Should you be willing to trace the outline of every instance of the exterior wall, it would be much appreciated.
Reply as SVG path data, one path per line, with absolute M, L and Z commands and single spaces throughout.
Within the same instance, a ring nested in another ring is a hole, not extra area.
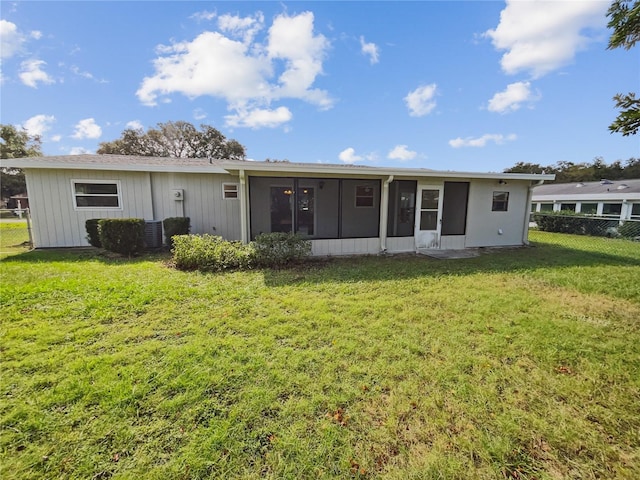
M 415 252 L 416 248 L 414 235 L 409 237 L 388 237 L 386 240 L 387 252 L 392 253 Z
M 340 239 L 318 240 L 312 240 L 312 255 L 317 256 L 329 256 L 373 254 L 378 254 L 380 251 L 380 242 L 378 238 L 354 238 L 350 239 Z
M 143 218 L 147 220 L 153 220 L 153 211 L 151 200 L 149 174 L 142 172 L 128 172 L 80 170 L 35 170 L 28 169 L 26 174 L 33 224 L 34 243 L 37 248 L 58 247 L 87 246 L 85 221 L 92 218 Z M 122 209 L 95 210 L 87 209 L 75 210 L 73 200 L 72 179 L 81 180 L 120 180 Z
M 169 217 L 189 217 L 191 224 L 191 233 L 219 235 L 228 240 L 240 240 L 240 198 L 230 199 L 223 199 L 223 183 L 230 183 L 239 184 L 239 179 L 230 175 L 215 174 L 169 173 L 151 173 L 151 178 L 154 220 L 163 220 Z M 173 193 L 175 189 L 183 189 L 185 198 L 181 201 L 176 201 Z
M 174 216 L 190 216 L 193 233 L 212 233 L 234 241 L 240 239 L 240 208 L 238 199 L 224 200 L 222 196 L 222 183 L 238 183 L 238 179 L 229 175 L 213 174 L 178 174 L 122 171 L 31 169 L 26 174 L 33 221 L 34 244 L 38 248 L 87 246 L 85 221 L 92 218 L 142 218 L 146 220 L 160 220 Z M 115 180 L 120 181 L 121 209 L 74 209 L 72 185 L 72 180 Z M 173 189 L 184 189 L 184 200 L 180 202 L 174 200 Z
M 465 247 L 500 246 L 523 245 L 524 229 L 524 215 L 529 213 L 529 205 L 527 205 L 528 189 L 528 182 L 520 182 L 510 181 L 504 185 L 500 185 L 496 180 L 473 180 L 470 185 L 469 198 L 469 207 L 467 215 L 467 226 Z M 508 211 L 492 212 L 492 206 L 493 192 L 509 192 Z

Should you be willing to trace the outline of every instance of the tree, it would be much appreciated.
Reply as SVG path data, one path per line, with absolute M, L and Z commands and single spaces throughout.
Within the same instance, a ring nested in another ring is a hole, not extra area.
M 18 129 L 12 125 L 8 125 L 0 124 L 0 158 L 5 159 L 41 156 L 41 140 L 39 136 L 30 136 L 25 129 Z M 0 170 L 0 198 L 6 199 L 12 196 L 26 192 L 26 183 L 24 174 L 22 169 L 2 167 Z
M 130 129 L 124 130 L 120 138 L 111 142 L 101 142 L 97 151 L 98 154 L 112 154 L 188 158 L 226 159 L 233 160 L 242 160 L 246 158 L 245 148 L 236 140 L 228 139 L 216 129 L 207 125 L 201 125 L 200 131 L 190 123 L 182 121 L 158 123 L 156 128 L 151 128 L 147 131 Z
M 610 19 L 608 27 L 614 29 L 609 39 L 608 50 L 621 47 L 627 50 L 631 49 L 640 39 L 640 1 L 622 0 L 614 0 L 606 14 Z M 610 132 L 619 132 L 624 136 L 635 135 L 640 128 L 640 99 L 636 99 L 634 92 L 627 94 L 618 94 L 613 97 L 617 107 L 621 111 L 616 119 L 609 127 Z
M 618 180 L 640 178 L 640 159 L 634 158 L 629 159 L 623 164 L 619 159 L 608 166 L 602 157 L 597 157 L 590 163 L 580 163 L 576 164 L 572 162 L 562 161 L 558 162 L 554 165 L 544 166 L 532 163 L 519 162 L 515 165 L 504 170 L 505 173 L 539 173 L 556 174 L 555 182 L 560 183 L 570 183 L 575 182 L 598 181 L 603 179 Z

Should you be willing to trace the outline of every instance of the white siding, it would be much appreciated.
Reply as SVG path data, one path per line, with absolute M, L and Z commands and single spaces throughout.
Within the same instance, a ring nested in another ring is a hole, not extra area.
M 239 183 L 239 179 L 230 175 L 212 174 L 151 173 L 154 213 L 155 219 L 162 220 L 169 217 L 182 216 L 190 217 L 191 233 L 201 234 L 206 233 L 221 236 L 229 240 L 240 240 L 240 199 L 223 199 L 223 183 Z M 176 201 L 173 195 L 173 189 L 182 189 L 184 193 L 184 200 Z
M 470 183 L 469 206 L 467 216 L 467 227 L 465 247 L 498 246 L 511 246 L 523 244 L 524 228 L 524 215 L 529 213 L 529 206 L 527 205 L 528 183 L 511 181 L 504 185 L 500 185 L 497 181 L 487 180 L 475 180 Z M 492 212 L 493 192 L 509 192 L 508 212 Z
M 353 239 L 336 239 L 312 240 L 312 255 L 317 256 L 335 256 L 346 255 L 369 254 L 379 254 L 380 242 L 379 238 L 355 238 Z
M 387 237 L 386 241 L 387 251 L 391 253 L 414 252 L 416 250 L 415 241 L 415 236 L 409 237 Z
M 92 218 L 136 218 L 153 219 L 148 174 L 140 172 L 113 172 L 72 170 L 28 170 L 27 174 L 31 213 L 33 218 L 34 241 L 36 248 L 87 246 L 85 221 Z M 72 179 L 97 180 L 120 180 L 122 209 L 74 209 Z

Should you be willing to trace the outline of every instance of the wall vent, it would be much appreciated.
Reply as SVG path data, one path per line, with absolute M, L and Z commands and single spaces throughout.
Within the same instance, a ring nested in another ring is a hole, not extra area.
M 145 221 L 145 235 L 144 240 L 146 248 L 152 249 L 155 248 L 161 248 L 163 243 L 162 238 L 162 221 L 158 220 L 154 220 L 150 221 Z

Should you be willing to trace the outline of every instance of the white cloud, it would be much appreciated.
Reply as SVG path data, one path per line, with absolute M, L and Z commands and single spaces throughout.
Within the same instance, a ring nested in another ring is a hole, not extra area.
M 16 24 L 5 20 L 0 20 L 0 58 L 4 59 L 6 58 L 10 58 L 20 51 L 25 41 L 24 35 L 18 31 Z
M 531 103 L 540 99 L 540 94 L 534 94 L 531 90 L 531 86 L 530 82 L 517 82 L 508 85 L 505 91 L 496 93 L 489 101 L 488 106 L 489 111 L 500 113 L 506 113 L 515 111 L 519 109 L 524 102 Z
M 45 84 L 51 84 L 56 82 L 41 68 L 47 64 L 43 60 L 32 59 L 21 62 L 21 72 L 19 76 L 23 84 L 37 89 L 38 82 Z
M 486 134 L 477 138 L 468 137 L 464 139 L 459 137 L 448 142 L 450 146 L 454 148 L 469 147 L 485 147 L 488 142 L 493 142 L 498 145 L 504 144 L 507 141 L 513 141 L 517 139 L 516 134 L 510 134 L 506 136 L 499 134 Z
M 379 50 L 378 46 L 374 43 L 366 43 L 364 38 L 362 35 L 360 38 L 361 50 L 362 54 L 369 56 L 370 63 L 373 65 L 379 62 Z
M 404 99 L 409 111 L 410 116 L 420 117 L 431 113 L 436 106 L 436 101 L 434 100 L 437 90 L 437 86 L 434 82 L 433 84 L 425 85 L 419 87 L 415 90 L 409 93 Z
M 100 126 L 96 124 L 94 118 L 88 118 L 82 120 L 75 125 L 75 131 L 71 138 L 80 139 L 95 139 L 99 138 L 102 134 L 102 130 Z
M 60 142 L 62 138 L 62 136 L 58 134 L 50 137 L 50 140 L 53 142 Z
M 56 118 L 52 115 L 47 115 L 41 114 L 32 117 L 26 120 L 23 124 L 23 128 L 27 131 L 30 136 L 39 136 L 43 135 L 46 131 L 50 130 L 52 125 Z
M 216 17 L 218 13 L 214 12 L 210 12 L 205 10 L 205 11 L 195 13 L 189 17 L 198 21 L 209 21 Z
M 310 11 L 294 16 L 280 15 L 275 18 L 262 43 L 255 41 L 254 36 L 263 26 L 263 16 L 259 13 L 251 17 L 244 18 L 228 16 L 221 17 L 220 28 L 230 36 L 218 32 L 206 31 L 192 40 L 157 48 L 158 56 L 154 61 L 155 74 L 144 78 L 137 92 L 138 99 L 145 105 L 155 105 L 172 93 L 179 93 L 192 98 L 206 95 L 224 99 L 235 114 L 226 118 L 233 124 L 249 126 L 253 124 L 251 117 L 269 116 L 281 119 L 285 110 L 270 107 L 270 103 L 286 98 L 303 100 L 324 109 L 332 107 L 333 101 L 327 92 L 313 87 L 315 80 L 322 72 L 322 63 L 330 44 L 322 34 L 314 34 L 314 17 Z M 233 35 L 242 37 L 242 41 L 234 39 Z M 269 120 L 265 124 L 270 127 L 274 122 Z
M 364 157 L 355 154 L 355 148 L 349 147 L 339 153 L 338 158 L 345 163 L 350 164 L 355 163 L 364 159 Z
M 38 40 L 42 38 L 42 32 L 37 30 L 33 30 L 35 31 L 30 32 L 30 37 L 33 39 Z
M 225 117 L 227 126 L 236 127 L 246 127 L 255 129 L 265 127 L 274 128 L 291 120 L 292 114 L 288 108 L 282 106 L 273 110 L 265 109 L 241 110 L 237 113 L 233 115 L 229 115 Z
M 206 118 L 207 116 L 207 114 L 203 109 L 199 108 L 198 108 L 193 111 L 193 116 L 195 120 L 202 120 Z
M 603 28 L 606 23 L 606 13 L 609 3 L 602 1 L 579 1 L 507 0 L 507 4 L 500 16 L 500 22 L 496 28 L 486 31 L 484 35 L 490 37 L 496 49 L 506 51 L 501 60 L 501 65 L 504 72 L 510 74 L 528 70 L 534 78 L 540 77 L 571 62 L 577 51 L 584 49 L 591 40 L 587 35 L 583 34 L 584 30 L 590 28 Z
M 414 159 L 417 155 L 417 152 L 409 150 L 408 149 L 407 145 L 397 145 L 388 153 L 387 158 L 389 159 L 402 161 L 406 161 Z
M 144 128 L 142 124 L 139 120 L 133 120 L 128 122 L 127 121 L 126 127 L 127 129 L 138 130 L 144 130 Z
M 70 150 L 69 155 L 77 155 L 88 154 L 92 153 L 91 151 L 83 147 L 72 147 Z
M 226 14 L 222 15 L 218 18 L 218 25 L 220 30 L 227 33 L 236 38 L 241 38 L 244 43 L 249 44 L 251 43 L 258 32 L 264 28 L 264 15 L 258 11 L 254 17 L 243 17 Z

